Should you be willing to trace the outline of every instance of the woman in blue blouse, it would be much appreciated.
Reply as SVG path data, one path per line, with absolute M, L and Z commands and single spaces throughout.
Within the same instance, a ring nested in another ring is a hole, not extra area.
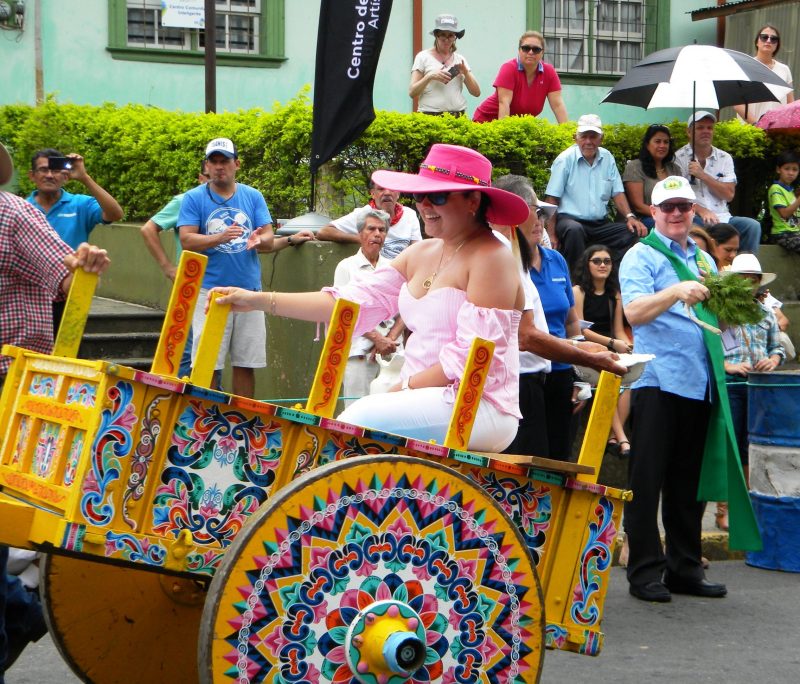
M 567 263 L 563 256 L 555 250 L 543 247 L 539 244 L 544 229 L 538 219 L 526 234 L 532 251 L 530 276 L 540 295 L 550 334 L 562 338 L 576 337 L 580 335 L 579 319 L 575 310 L 572 286 Z M 551 365 L 551 371 L 546 377 L 544 386 L 548 445 L 549 453 L 540 455 L 561 460 L 568 460 L 571 455 L 574 434 L 571 429 L 573 410 L 573 367 L 569 364 L 553 361 Z

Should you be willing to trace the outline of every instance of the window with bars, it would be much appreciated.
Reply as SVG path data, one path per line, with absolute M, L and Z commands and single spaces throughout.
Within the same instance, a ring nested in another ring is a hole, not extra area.
M 109 18 L 110 30 L 109 49 L 116 58 L 155 61 L 201 62 L 205 47 L 205 30 L 162 26 L 161 0 L 109 0 Z M 216 0 L 216 46 L 218 63 L 233 64 L 237 60 L 247 60 L 248 64 L 271 66 L 283 60 L 284 12 L 284 0 Z
M 204 30 L 166 27 L 161 24 L 161 0 L 126 0 L 127 20 L 127 46 L 134 47 L 188 50 L 204 49 L 205 45 Z M 258 54 L 260 45 L 259 34 L 259 22 L 261 11 L 261 0 L 223 0 L 216 2 L 216 47 L 219 52 Z
M 611 76 L 622 75 L 651 50 L 656 30 L 656 0 L 542 0 L 542 30 L 547 42 L 547 52 L 549 60 L 560 74 L 594 74 Z

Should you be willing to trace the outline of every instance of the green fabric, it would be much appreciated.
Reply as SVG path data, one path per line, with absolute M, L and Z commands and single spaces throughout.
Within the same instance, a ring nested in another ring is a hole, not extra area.
M 757 523 L 745 482 L 734 433 L 725 379 L 723 347 L 719 336 L 701 327 L 710 362 L 710 368 L 717 393 L 717 400 L 713 401 L 706 440 L 698 490 L 698 500 L 729 502 L 729 548 L 752 551 L 761 550 L 762 544 Z M 654 230 L 641 241 L 664 255 L 672 265 L 681 281 L 698 280 L 689 268 L 655 234 Z M 694 306 L 696 318 L 718 328 L 717 318 L 701 302 Z M 701 252 L 697 249 L 695 258 L 701 271 L 711 271 Z

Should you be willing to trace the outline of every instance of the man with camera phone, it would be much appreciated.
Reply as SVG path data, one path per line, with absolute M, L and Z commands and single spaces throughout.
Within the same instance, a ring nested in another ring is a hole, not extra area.
M 27 197 L 27 201 L 44 213 L 49 223 L 66 243 L 73 248 L 88 240 L 89 234 L 98 223 L 110 224 L 123 218 L 123 211 L 116 199 L 96 182 L 86 171 L 83 158 L 77 154 L 64 155 L 55 149 L 48 148 L 37 151 L 33 156 L 29 178 L 37 188 Z M 78 181 L 86 187 L 88 194 L 72 194 L 62 188 L 70 180 Z
M 83 157 L 77 154 L 64 155 L 55 149 L 47 148 L 38 151 L 33 155 L 29 177 L 37 188 L 25 199 L 44 214 L 48 222 L 65 243 L 75 250 L 80 244 L 88 241 L 90 233 L 98 223 L 110 224 L 123 218 L 123 210 L 114 197 L 97 183 L 86 171 Z M 62 188 L 71 179 L 84 185 L 89 194 L 73 194 Z M 54 333 L 57 333 L 64 307 L 64 301 L 54 303 L 53 311 L 54 321 Z

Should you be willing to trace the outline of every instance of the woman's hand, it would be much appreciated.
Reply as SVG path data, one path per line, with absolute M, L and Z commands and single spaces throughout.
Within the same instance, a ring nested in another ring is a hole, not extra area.
M 625 341 L 618 339 L 614 339 L 612 345 L 615 352 L 619 354 L 627 353 L 631 353 L 633 350 L 633 346 Z
M 261 304 L 260 299 L 264 298 L 266 293 L 255 292 L 235 287 L 214 287 L 209 292 L 209 296 L 206 302 L 206 312 L 207 314 L 211 301 L 211 294 L 216 293 L 220 296 L 215 301 L 220 304 L 230 304 L 232 312 L 239 313 L 252 311 L 261 309 L 265 310 Z

